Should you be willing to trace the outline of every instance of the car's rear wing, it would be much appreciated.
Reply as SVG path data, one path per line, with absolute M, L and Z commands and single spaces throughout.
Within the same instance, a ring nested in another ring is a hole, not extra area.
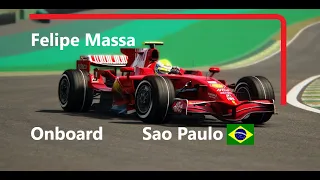
M 120 51 L 124 54 L 118 55 L 81 55 L 79 60 L 77 62 L 77 69 L 80 69 L 90 71 L 90 65 L 92 66 L 105 67 L 121 67 L 125 66 L 138 67 L 145 67 L 150 61 L 155 59 L 158 60 L 159 56 L 159 51 L 154 47 L 157 45 L 162 45 L 165 43 L 161 42 L 151 41 L 149 42 L 144 42 L 144 45 L 148 45 L 151 47 L 147 48 L 121 48 Z
M 90 63 L 90 65 L 97 66 L 126 66 L 128 63 L 128 56 L 124 55 L 83 55 L 81 56 L 80 57 L 80 61 L 89 61 Z
M 81 55 L 80 58 L 76 63 L 77 69 L 85 70 L 89 72 L 90 70 L 90 66 L 103 67 L 122 67 L 127 65 L 128 63 L 128 56 L 124 55 Z

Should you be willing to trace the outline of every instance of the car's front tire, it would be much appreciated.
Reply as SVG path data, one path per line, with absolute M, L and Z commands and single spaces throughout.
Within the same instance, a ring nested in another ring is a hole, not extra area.
M 247 76 L 238 80 L 236 84 L 235 91 L 236 96 L 240 101 L 243 100 L 275 100 L 275 96 L 274 91 L 272 85 L 268 79 L 262 76 Z M 252 114 L 247 118 L 242 120 L 243 123 L 258 124 L 262 124 L 266 122 L 270 119 L 273 114 L 274 113 L 263 113 L 261 114 Z
M 135 96 L 135 107 L 137 115 L 143 122 L 153 124 L 158 124 L 167 123 L 169 119 L 167 116 L 172 104 L 175 97 L 175 92 L 174 87 L 171 81 L 167 77 L 159 76 L 146 76 L 138 85 L 136 89 Z

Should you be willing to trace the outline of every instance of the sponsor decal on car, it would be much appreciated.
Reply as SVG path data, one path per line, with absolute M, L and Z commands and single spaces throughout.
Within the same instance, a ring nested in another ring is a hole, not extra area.
M 91 81 L 92 83 L 96 83 L 99 82 L 99 79 L 97 79 L 92 76 Z
M 91 83 L 99 83 L 100 81 L 100 79 L 99 78 L 95 78 L 94 75 L 90 75 Z
M 225 86 L 221 84 L 210 84 L 210 86 L 215 88 L 220 89 L 224 88 Z
M 235 100 L 232 96 L 231 94 L 226 94 L 226 96 L 227 100 L 231 101 L 235 101 Z
M 229 94 L 233 94 L 233 92 L 229 91 L 227 92 L 219 92 L 219 94 L 224 94 L 225 95 Z
M 124 65 L 128 63 L 128 57 L 125 55 L 90 55 L 89 57 L 91 61 L 91 62 L 101 64 L 107 64 L 120 65 Z
M 173 107 L 173 111 L 177 113 L 181 113 L 183 108 L 184 107 L 182 102 L 180 101 L 178 101 Z
M 187 103 L 190 105 L 192 105 L 203 104 L 208 103 L 208 101 L 198 101 L 192 102 L 192 101 Z
M 122 88 L 118 79 L 117 78 L 113 84 L 113 91 L 118 93 L 122 93 Z
M 217 89 L 218 92 L 229 92 L 231 90 L 226 88 L 220 88 L 222 89 Z
M 208 97 L 214 100 L 216 100 L 217 96 L 216 94 L 212 93 L 208 93 Z
M 206 81 L 210 84 L 217 84 L 217 82 L 215 81 Z
M 222 84 L 220 84 L 216 81 L 207 81 L 211 87 L 218 88 L 218 89 L 223 88 L 226 86 Z
M 185 100 L 178 100 L 180 101 L 175 101 L 173 104 L 172 108 L 175 113 L 186 113 L 183 111 L 186 111 L 187 103 Z

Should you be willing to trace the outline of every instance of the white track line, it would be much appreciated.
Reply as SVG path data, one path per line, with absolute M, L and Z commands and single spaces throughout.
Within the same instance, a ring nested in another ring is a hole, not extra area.
M 293 41 L 297 39 L 302 32 L 311 27 L 315 25 L 320 24 L 320 21 L 310 24 L 307 26 L 303 28 L 288 42 L 287 43 L 287 48 L 292 42 L 293 44 Z M 239 67 L 236 67 L 232 69 L 237 69 L 246 67 L 259 63 L 271 58 L 281 52 L 281 49 L 279 49 L 279 50 L 272 54 L 262 59 L 250 64 Z
M 320 114 L 320 110 L 318 109 L 313 108 L 303 104 L 298 101 L 298 96 L 299 94 L 305 86 L 307 86 L 309 83 L 318 78 L 320 78 L 320 75 L 315 75 L 317 76 L 313 76 L 306 79 L 295 86 L 287 93 L 287 103 L 291 104 L 291 105 L 296 107 L 299 108 L 309 111 L 313 112 L 318 113 Z

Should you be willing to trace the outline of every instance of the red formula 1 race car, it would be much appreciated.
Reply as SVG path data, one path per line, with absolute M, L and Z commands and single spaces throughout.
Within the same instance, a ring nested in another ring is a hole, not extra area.
M 106 110 L 115 112 L 121 114 L 127 114 L 136 113 L 141 120 L 146 123 L 165 123 L 169 121 L 172 114 L 190 115 L 195 114 L 211 115 L 222 121 L 240 122 L 257 124 L 261 124 L 269 120 L 275 112 L 275 97 L 273 88 L 271 84 L 265 77 L 257 76 L 249 76 L 239 79 L 237 83 L 227 85 L 224 80 L 220 80 L 213 78 L 214 74 L 220 72 L 220 69 L 216 67 L 209 68 L 210 76 L 203 76 L 202 72 L 197 70 L 185 70 L 181 68 L 179 73 L 160 75 L 155 74 L 155 70 L 148 65 L 159 60 L 159 52 L 155 46 L 164 44 L 160 42 L 146 42 L 145 45 L 149 45 L 149 48 L 121 48 L 122 55 L 88 55 L 80 56 L 76 63 L 77 68 L 68 70 L 63 73 L 59 82 L 59 98 L 61 106 L 65 111 L 72 112 L 84 112 L 89 110 L 93 104 L 93 97 L 100 97 L 99 106 Z

